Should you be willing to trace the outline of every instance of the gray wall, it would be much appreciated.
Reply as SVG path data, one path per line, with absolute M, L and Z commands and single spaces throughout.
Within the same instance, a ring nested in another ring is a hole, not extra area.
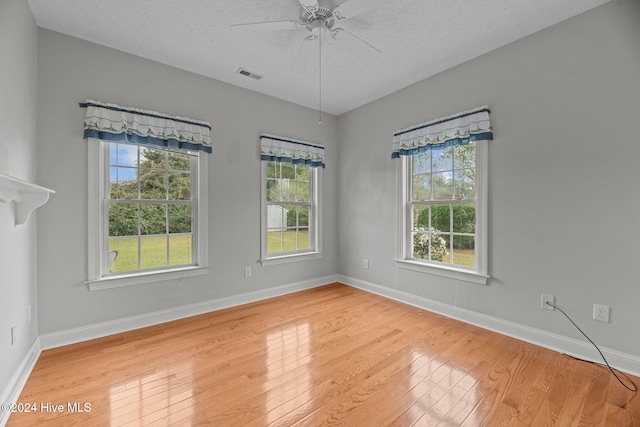
M 634 1 L 614 1 L 423 81 L 339 117 L 339 270 L 340 274 L 568 337 L 582 338 L 559 313 L 540 309 L 540 293 L 548 293 L 603 346 L 640 356 L 637 328 L 640 323 L 640 292 L 637 267 L 640 256 L 640 208 L 638 122 L 640 115 L 640 5 Z M 396 244 L 396 162 L 390 159 L 392 133 L 405 127 L 484 104 L 489 104 L 495 139 L 489 145 L 489 270 L 492 277 L 487 286 L 457 284 L 454 280 L 398 269 L 393 261 Z M 611 324 L 591 320 L 593 302 L 611 306 Z M 370 259 L 370 270 L 362 269 L 364 257 Z
M 37 35 L 36 25 L 26 1 L 0 0 L 0 173 L 9 175 L 32 182 L 36 180 L 36 129 Z M 36 258 L 36 242 L 37 214 L 33 214 L 25 225 L 15 226 L 13 203 L 0 203 L 0 399 L 8 392 L 5 386 L 24 358 L 37 335 Z M 10 328 L 16 324 L 18 341 L 11 347 Z M 30 304 L 33 310 L 33 321 L 27 324 L 27 308 Z
M 640 113 L 639 7 L 632 1 L 614 1 L 339 117 L 327 117 L 322 127 L 317 127 L 315 111 L 50 31 L 37 30 L 38 182 L 58 192 L 38 213 L 38 264 L 39 332 L 26 324 L 26 305 L 35 303 L 35 220 L 21 228 L 12 227 L 7 205 L 0 205 L 0 266 L 3 296 L 0 300 L 0 336 L 7 336 L 10 323 L 30 332 L 12 349 L 0 340 L 3 362 L 0 367 L 0 384 L 11 375 L 37 333 L 44 334 L 338 273 L 565 336 L 578 337 L 561 315 L 539 309 L 540 292 L 550 293 L 601 345 L 640 356 L 635 327 L 640 321 L 636 273 L 640 224 L 636 163 L 640 153 L 634 128 Z M 210 158 L 209 233 L 211 274 L 201 277 L 92 292 L 83 283 L 87 276 L 87 149 L 81 134 L 83 111 L 77 104 L 87 97 L 212 121 L 215 150 Z M 491 108 L 496 139 L 490 143 L 489 248 L 491 279 L 488 286 L 459 284 L 447 279 L 397 269 L 393 261 L 396 244 L 396 163 L 389 158 L 392 132 L 406 126 L 487 103 Z M 328 156 L 324 179 L 324 259 L 262 268 L 255 263 L 259 256 L 259 180 L 258 136 L 262 131 L 325 143 Z M 1 62 L 0 171 L 35 180 L 36 28 L 24 2 L 0 1 L 0 55 L 14 60 Z M 593 302 L 612 306 L 610 325 L 590 320 Z M 242 275 L 244 266 L 254 267 L 254 277 L 245 280 Z M 369 258 L 371 269 L 362 269 L 362 258 Z
M 318 126 L 315 111 L 224 83 L 47 30 L 38 29 L 38 105 L 39 175 L 42 183 L 56 190 L 56 197 L 42 208 L 39 225 L 39 263 L 40 335 L 93 324 L 335 274 L 337 269 L 337 118 L 328 115 L 322 126 Z M 210 121 L 213 127 L 213 153 L 209 158 L 209 258 L 210 274 L 206 276 L 90 292 L 82 281 L 87 280 L 87 142 L 81 138 L 84 112 L 77 104 L 87 98 L 143 108 Z M 264 267 L 256 263 L 260 256 L 260 188 L 259 135 L 263 132 L 322 143 L 326 146 L 327 166 L 324 172 L 324 257 L 318 260 Z M 253 277 L 244 279 L 243 272 L 245 266 L 253 267 Z

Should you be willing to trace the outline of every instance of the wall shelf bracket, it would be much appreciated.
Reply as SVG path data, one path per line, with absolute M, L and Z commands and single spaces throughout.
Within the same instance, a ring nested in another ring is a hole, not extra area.
M 0 173 L 0 202 L 5 203 L 15 202 L 15 221 L 16 225 L 21 225 L 25 223 L 33 211 L 47 202 L 51 193 L 55 193 L 54 190 L 44 187 L 7 175 Z

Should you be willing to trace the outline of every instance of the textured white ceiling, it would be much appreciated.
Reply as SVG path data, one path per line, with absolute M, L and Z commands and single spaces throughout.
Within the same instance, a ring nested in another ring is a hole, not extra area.
M 291 70 L 301 42 L 308 32 L 302 28 L 290 31 L 247 32 L 230 30 L 230 24 L 300 19 L 300 5 L 296 0 L 28 0 L 38 26 L 83 39 L 313 108 L 318 108 L 319 68 L 317 46 L 304 74 L 295 74 Z M 382 51 L 377 59 L 368 62 L 355 56 L 341 45 L 322 41 L 322 111 L 339 115 L 409 85 L 609 1 L 607 0 L 389 0 L 381 6 L 343 22 L 339 25 Z M 259 81 L 237 74 L 239 66 L 266 77 Z M 321 4 L 331 5 L 331 0 L 322 0 Z M 335 0 L 333 6 L 345 1 Z

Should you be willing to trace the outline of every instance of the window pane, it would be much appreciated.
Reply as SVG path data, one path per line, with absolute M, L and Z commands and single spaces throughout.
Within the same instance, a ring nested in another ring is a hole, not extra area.
M 462 233 L 468 233 L 475 234 L 475 225 L 476 221 L 475 214 L 475 204 L 452 204 L 453 212 L 453 232 Z
M 116 272 L 133 271 L 138 270 L 138 237 L 112 238 L 109 238 L 109 260 L 113 259 L 113 260 L 108 267 L 108 272 Z
M 425 152 L 419 153 L 413 156 L 413 166 L 414 174 L 419 174 L 426 173 L 431 171 L 431 150 Z
M 440 234 L 422 233 L 418 233 L 413 233 L 413 257 L 416 258 L 442 262 L 448 262 L 449 255 L 446 241 Z
M 167 166 L 167 152 L 153 149 L 149 148 L 140 148 L 140 168 L 159 169 L 165 169 Z
M 296 201 L 303 202 L 308 202 L 310 201 L 309 192 L 309 183 L 307 182 L 297 182 L 297 192 Z
M 166 172 L 160 171 L 140 170 L 140 198 L 150 200 L 166 200 Z
M 267 178 L 278 178 L 279 172 L 278 163 L 276 162 L 267 162 Z
M 192 235 L 173 235 L 169 237 L 169 265 L 173 266 L 180 265 L 187 265 L 192 264 Z
M 108 194 L 109 192 L 109 198 L 114 199 L 118 199 L 120 191 L 118 183 L 118 174 L 117 167 L 110 167 L 109 189 Z
M 413 176 L 413 200 L 420 201 L 431 200 L 431 176 L 428 174 L 422 174 Z
M 168 179 L 169 200 L 191 200 L 191 176 L 189 173 L 175 172 L 169 172 Z
M 137 169 L 132 168 L 114 167 L 110 167 L 110 198 L 115 199 L 138 199 Z
M 109 164 L 112 165 L 117 165 L 117 152 L 118 144 L 113 143 L 109 145 Z
M 168 159 L 168 168 L 172 170 L 186 171 L 190 171 L 190 156 L 176 153 L 169 152 L 167 153 Z
M 453 147 L 448 147 L 443 149 L 437 150 L 431 150 L 432 156 L 432 172 L 441 171 L 447 171 L 453 169 Z
M 413 233 L 413 257 L 416 258 L 428 260 L 429 256 L 430 237 L 429 233 L 424 232 Z
M 475 190 L 475 169 L 463 169 L 461 170 L 456 170 L 455 175 L 455 199 L 473 199 L 476 197 Z
M 298 219 L 297 210 L 296 206 L 289 205 L 285 205 L 284 207 L 284 211 L 286 211 L 286 216 L 287 220 L 286 225 L 287 225 L 287 229 L 294 228 L 298 226 Z
M 301 181 L 308 181 L 309 179 L 309 168 L 308 166 L 300 165 L 296 165 L 296 169 L 295 172 L 296 174 L 295 179 Z
M 268 230 L 273 231 L 278 230 L 282 230 L 286 229 L 287 225 L 287 212 L 283 206 L 277 205 L 267 205 L 267 224 Z
M 295 177 L 295 165 L 288 163 L 279 163 L 281 170 L 281 177 L 285 179 L 294 179 Z
M 307 206 L 299 206 L 297 207 L 298 213 L 298 226 L 301 227 L 308 227 L 309 225 L 309 207 Z
M 280 184 L 280 180 L 276 179 L 267 179 L 267 201 L 281 201 Z
M 140 238 L 141 256 L 140 255 L 141 269 L 146 269 L 163 267 L 167 267 L 167 235 L 162 236 L 144 236 Z
M 441 172 L 439 173 L 433 173 L 432 176 L 433 196 L 433 200 L 451 200 L 453 197 L 453 179 L 452 172 Z
M 268 246 L 267 251 L 269 254 L 273 253 L 277 253 L 282 251 L 282 247 L 283 231 L 279 230 L 275 231 L 268 231 Z
M 428 206 L 422 205 L 413 205 L 413 230 L 428 230 L 429 226 L 429 210 Z
M 140 234 L 144 235 L 161 234 L 166 234 L 167 225 L 166 220 L 167 205 L 160 205 L 142 204 L 140 210 Z
M 298 250 L 306 250 L 310 249 L 309 240 L 309 230 L 306 228 L 302 228 L 298 230 L 297 235 L 298 246 Z
M 173 234 L 176 233 L 192 233 L 192 205 L 168 205 L 169 215 L 169 233 Z
M 450 206 L 452 205 L 446 204 L 441 205 L 431 205 L 431 227 L 436 231 L 446 232 L 450 231 Z
M 472 267 L 476 267 L 475 250 L 475 238 L 472 236 L 463 236 L 453 235 L 453 263 L 457 265 Z
M 295 251 L 297 248 L 297 233 L 294 229 L 290 229 L 283 233 L 283 251 Z
M 449 250 L 449 235 L 445 235 L 437 233 L 431 235 L 431 260 L 446 263 L 451 263 L 451 256 Z
M 121 144 L 111 143 L 110 146 L 110 163 L 113 165 L 137 167 L 138 163 L 138 147 L 134 145 L 125 144 Z
M 138 203 L 111 203 L 109 206 L 109 236 L 138 236 Z
M 469 168 L 475 169 L 475 143 L 470 143 L 467 145 L 458 145 L 454 147 L 455 165 L 456 169 Z
M 291 181 L 290 179 L 286 179 L 282 178 L 279 183 L 281 192 L 281 201 L 295 201 L 296 195 L 296 183 Z

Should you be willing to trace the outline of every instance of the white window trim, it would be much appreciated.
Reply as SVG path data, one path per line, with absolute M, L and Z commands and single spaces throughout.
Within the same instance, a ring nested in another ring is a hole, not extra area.
M 105 217 L 104 200 L 106 188 L 105 178 L 109 159 L 109 144 L 90 137 L 87 142 L 88 148 L 88 278 L 85 282 L 91 291 L 169 280 L 208 274 L 208 222 L 207 218 L 208 196 L 208 161 L 207 156 L 200 152 L 197 158 L 198 166 L 198 175 L 193 193 L 197 198 L 194 222 L 197 230 L 193 235 L 193 244 L 197 252 L 193 260 L 195 265 L 147 271 L 133 272 L 117 275 L 104 275 L 108 261 L 108 252 L 101 249 L 106 247 L 106 234 L 104 230 L 108 229 L 107 218 Z
M 490 277 L 488 273 L 488 246 L 487 242 L 488 230 L 487 200 L 488 194 L 488 145 L 487 141 L 476 142 L 476 265 L 476 269 L 472 269 L 426 261 L 419 261 L 411 258 L 412 248 L 412 239 L 409 238 L 411 231 L 410 186 L 409 175 L 411 156 L 401 156 L 396 166 L 398 191 L 398 212 L 397 249 L 396 266 L 400 268 L 477 284 L 485 285 Z
M 269 256 L 267 252 L 268 247 L 267 220 L 268 207 L 267 206 L 267 161 L 261 161 L 261 206 L 260 210 L 261 214 L 261 257 L 259 260 L 262 266 L 266 266 L 318 259 L 323 256 L 322 247 L 322 216 L 321 212 L 322 190 L 322 169 L 318 167 L 309 167 L 313 182 L 310 189 L 312 203 L 310 208 L 310 212 L 312 220 L 309 225 L 309 231 L 313 233 L 314 238 L 310 240 L 312 248 L 307 251 L 297 251 L 273 256 Z

